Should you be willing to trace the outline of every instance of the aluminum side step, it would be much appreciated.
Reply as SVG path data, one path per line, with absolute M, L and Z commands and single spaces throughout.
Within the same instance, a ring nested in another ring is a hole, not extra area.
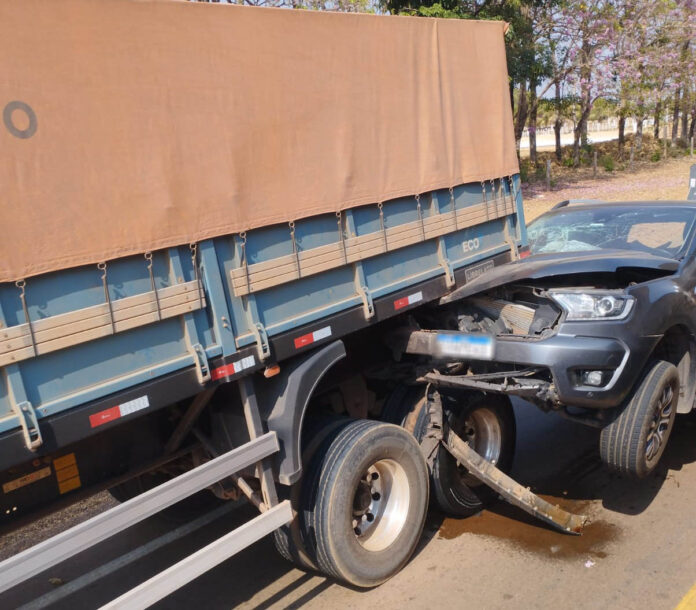
M 535 517 L 566 533 L 578 535 L 588 520 L 587 516 L 573 514 L 549 503 L 515 481 L 477 453 L 455 433 L 449 431 L 445 445 L 447 449 L 470 473 L 500 494 L 505 500 L 518 507 Z
M 110 610 L 124 608 L 131 610 L 147 608 L 181 587 L 278 528 L 290 522 L 293 516 L 290 500 L 285 500 L 267 511 L 153 577 L 102 607 Z
M 139 522 L 169 506 L 225 478 L 238 471 L 254 464 L 278 451 L 279 445 L 275 432 L 270 432 L 201 465 L 175 478 L 26 550 L 0 563 L 0 593 Z M 259 531 L 263 531 L 259 538 L 268 533 L 266 529 L 273 523 L 283 524 L 279 520 L 287 516 L 289 508 L 278 506 L 272 517 L 261 521 L 253 520 L 236 531 L 244 530 L 236 538 L 235 547 L 245 540 L 255 541 L 256 533 L 244 528 L 260 523 Z M 275 509 L 270 509 L 262 518 Z

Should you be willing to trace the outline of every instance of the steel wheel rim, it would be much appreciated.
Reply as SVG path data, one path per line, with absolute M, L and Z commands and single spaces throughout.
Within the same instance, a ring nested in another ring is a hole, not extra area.
M 674 390 L 671 384 L 664 388 L 657 402 L 647 435 L 646 442 L 645 455 L 647 463 L 653 463 L 659 458 L 664 450 L 666 442 L 666 436 L 669 432 L 673 408 L 674 396 Z
M 484 406 L 469 413 L 460 429 L 460 436 L 482 457 L 496 466 L 502 453 L 503 435 L 500 420 L 493 411 Z M 473 487 L 481 484 L 480 480 L 468 473 L 465 468 L 461 467 L 462 481 L 468 486 Z
M 410 503 L 410 488 L 406 471 L 399 463 L 391 459 L 382 459 L 373 463 L 363 474 L 354 493 L 352 512 L 352 527 L 358 543 L 368 551 L 377 552 L 385 549 L 397 539 L 406 522 Z

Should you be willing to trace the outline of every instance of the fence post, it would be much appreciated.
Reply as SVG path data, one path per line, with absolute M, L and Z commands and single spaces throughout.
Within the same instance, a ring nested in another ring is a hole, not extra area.
M 547 191 L 551 191 L 551 163 L 550 159 L 547 159 L 546 164 L 546 183 Z
M 594 151 L 593 158 L 593 177 L 596 178 L 597 176 L 597 151 Z
M 668 134 L 667 127 L 666 124 L 663 133 L 663 157 L 666 161 L 667 157 L 667 145 L 668 147 L 667 140 L 667 136 Z

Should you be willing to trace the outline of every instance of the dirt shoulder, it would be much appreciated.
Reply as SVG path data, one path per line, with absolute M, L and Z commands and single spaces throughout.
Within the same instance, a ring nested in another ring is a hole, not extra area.
M 592 168 L 580 168 L 556 177 L 555 184 L 550 191 L 546 190 L 545 184 L 541 182 L 523 185 L 523 193 L 525 204 L 525 214 L 527 222 L 535 218 L 557 203 L 567 199 L 596 199 L 612 201 L 659 200 L 685 200 L 688 191 L 689 167 L 696 162 L 696 158 L 682 157 L 661 162 L 638 165 L 635 172 L 626 171 L 607 172 L 599 167 L 597 178 L 593 177 Z

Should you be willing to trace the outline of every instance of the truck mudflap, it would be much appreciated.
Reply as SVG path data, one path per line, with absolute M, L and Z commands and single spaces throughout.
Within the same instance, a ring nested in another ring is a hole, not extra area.
M 449 430 L 442 442 L 449 453 L 471 473 L 502 496 L 505 500 L 546 523 L 568 534 L 579 535 L 589 519 L 585 516 L 570 513 L 546 501 L 511 478 L 477 453 L 455 433 Z

